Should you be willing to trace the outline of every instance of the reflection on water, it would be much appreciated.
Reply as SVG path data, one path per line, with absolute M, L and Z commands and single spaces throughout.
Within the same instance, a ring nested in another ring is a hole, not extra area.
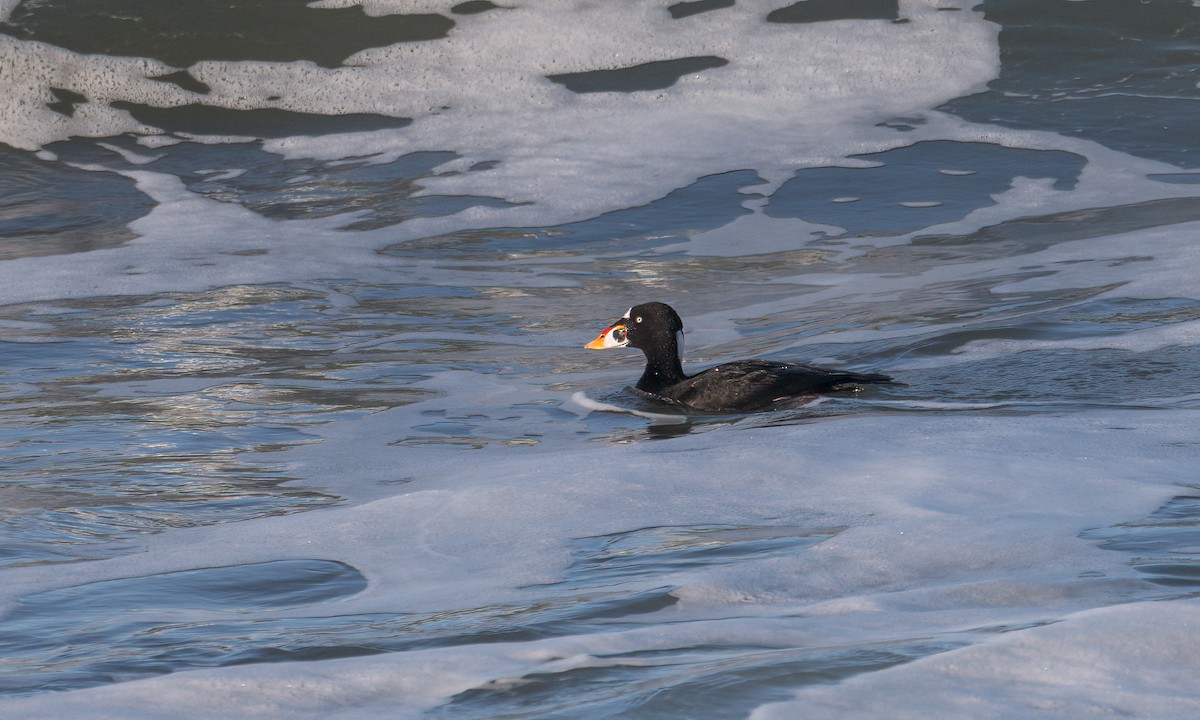
M 732 646 L 685 647 L 667 651 L 609 654 L 581 667 L 566 666 L 558 672 L 536 673 L 460 693 L 431 716 L 450 718 L 522 718 L 629 717 L 667 719 L 683 717 L 740 717 L 766 702 L 790 699 L 797 688 L 807 684 L 833 682 L 969 644 L 970 633 L 933 638 L 906 638 L 890 643 L 829 648 L 787 648 Z
M 1200 167 L 1200 159 L 1193 140 L 1194 106 L 1200 93 L 1194 81 L 1194 56 L 1183 48 L 1194 48 L 1200 37 L 1200 8 L 1193 3 L 1170 0 L 1142 0 L 1136 13 L 1123 0 L 1096 0 L 1086 3 L 1047 3 L 1036 0 L 984 0 L 979 6 L 987 20 L 1001 25 L 1001 76 L 990 83 L 988 91 L 953 100 L 942 108 L 971 120 L 1018 128 L 1050 129 L 1067 136 L 1083 136 L 1132 155 L 1157 159 L 1188 168 Z M 1126 112 L 1131 99 L 1136 99 L 1137 113 Z M 1119 123 L 1107 122 L 1112 117 L 1122 117 Z
M 1160 586 L 1165 597 L 1194 596 L 1200 594 L 1200 495 L 1195 494 L 1200 488 L 1188 487 L 1188 494 L 1179 495 L 1144 519 L 1119 524 L 1111 527 L 1092 529 L 1080 535 L 1086 540 L 1100 541 L 1100 548 L 1132 554 L 1131 564 L 1151 583 Z
M 128 179 L 114 174 L 89 172 L 38 159 L 0 145 L 0 162 L 4 168 L 0 175 L 0 261 L 29 257 L 65 254 L 120 246 L 135 237 L 126 225 L 151 210 L 152 202 Z
M 764 212 L 773 217 L 798 217 L 813 222 L 840 227 L 851 233 L 865 236 L 902 233 L 960 219 L 976 209 L 996 204 L 993 197 L 1007 189 L 1016 177 L 1052 178 L 1056 189 L 1073 188 L 1086 160 L 1072 153 L 1008 148 L 993 144 L 932 141 L 872 154 L 852 156 L 853 160 L 871 164 L 867 167 L 822 167 L 801 169 L 772 195 Z
M 39 688 L 64 689 L 97 685 L 114 675 L 128 678 L 185 667 L 227 662 L 241 650 L 237 643 L 262 643 L 253 630 L 256 622 L 246 617 L 250 613 L 317 604 L 352 595 L 366 588 L 366 579 L 353 568 L 341 563 L 319 560 L 290 560 L 196 570 L 99 582 L 40 593 L 22 599 L 16 610 L 6 617 L 3 633 L 6 675 L 0 682 L 1 694 L 23 694 Z M 222 621 L 255 638 L 222 637 L 217 628 Z M 72 638 L 69 646 L 63 646 L 63 638 Z
M 195 194 L 223 202 L 236 203 L 270 219 L 298 219 L 348 215 L 345 230 L 368 230 L 394 225 L 413 218 L 446 216 L 474 207 L 502 207 L 510 204 L 488 197 L 424 195 L 422 181 L 439 173 L 438 167 L 458 157 L 451 152 L 415 152 L 386 163 L 370 157 L 325 162 L 311 159 L 286 159 L 263 149 L 262 141 L 207 145 L 185 143 L 159 148 L 150 153 L 131 136 L 100 140 L 53 143 L 50 147 L 63 161 L 98 166 L 120 171 L 146 170 L 175 175 Z M 364 131 L 408 123 L 375 116 L 319 116 L 263 110 L 233 111 L 185 106 L 167 109 L 127 108 L 145 122 L 181 132 L 273 138 L 299 134 Z M 123 177 L 103 172 L 80 173 L 92 181 L 107 180 L 129 184 Z M 487 166 L 471 168 L 468 172 L 484 172 Z
M 367 582 L 353 567 L 323 560 L 282 561 L 127 578 L 50 591 L 24 597 L 5 623 L 8 675 L 0 686 L 3 695 L 93 686 L 119 676 L 127 679 L 189 668 L 255 663 L 328 659 L 434 647 L 520 641 L 648 627 L 677 603 L 669 583 L 673 573 L 801 553 L 845 529 L 797 525 L 654 527 L 575 541 L 573 561 L 560 582 L 531 586 L 525 602 L 442 612 L 324 616 L 321 605 L 361 592 Z M 807 682 L 825 682 L 961 646 L 974 632 L 934 638 L 904 638 L 872 644 L 853 643 L 835 647 L 744 646 L 725 643 L 606 655 L 554 675 L 532 674 L 509 687 L 483 687 L 460 694 L 444 710 L 473 716 L 485 706 L 504 717 L 508 705 L 552 711 L 558 702 L 549 691 L 564 685 L 591 687 L 586 702 L 603 708 L 613 703 L 664 709 L 676 702 L 695 703 L 700 696 L 727 708 Z M 625 696 L 620 683 L 638 670 L 645 692 Z M 719 686 L 736 689 L 709 697 L 713 676 L 726 676 Z M 293 608 L 296 615 L 261 617 L 266 611 Z M 60 640 L 67 635 L 74 640 L 65 651 Z M 675 699 L 664 705 L 663 692 Z

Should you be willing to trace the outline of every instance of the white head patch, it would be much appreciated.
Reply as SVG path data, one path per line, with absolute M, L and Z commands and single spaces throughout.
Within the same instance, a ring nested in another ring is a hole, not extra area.
M 628 344 L 627 330 L 622 326 L 618 325 L 611 328 L 603 335 L 603 345 L 604 349 L 622 347 L 626 347 Z

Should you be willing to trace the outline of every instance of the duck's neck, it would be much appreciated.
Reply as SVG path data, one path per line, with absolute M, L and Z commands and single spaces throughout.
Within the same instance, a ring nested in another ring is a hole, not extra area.
M 647 363 L 643 374 L 636 385 L 637 389 L 650 393 L 656 393 L 665 388 L 687 379 L 681 365 L 679 340 L 677 336 L 673 335 L 661 345 L 643 348 Z

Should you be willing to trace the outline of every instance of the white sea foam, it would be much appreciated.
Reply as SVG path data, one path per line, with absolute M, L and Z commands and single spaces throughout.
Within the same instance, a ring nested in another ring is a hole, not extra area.
M 571 397 L 571 401 L 587 411 L 612 412 L 627 414 L 652 420 L 658 422 L 673 424 L 688 422 L 686 415 L 670 415 L 662 413 L 653 413 L 619 406 L 592 399 L 582 392 L 576 392 Z
M 431 181 L 428 192 L 471 193 L 539 203 L 537 210 L 514 210 L 558 218 L 595 214 L 599 203 L 611 210 L 641 204 L 702 175 L 750 167 L 770 177 L 822 157 L 837 159 L 871 141 L 858 135 L 850 147 L 837 147 L 827 131 L 846 122 L 919 110 L 978 87 L 996 72 L 993 28 L 968 13 L 937 12 L 935 3 L 903 2 L 910 24 L 860 23 L 834 35 L 817 26 L 773 25 L 761 22 L 769 3 L 749 3 L 677 21 L 652 4 L 617 8 L 586 4 L 567 8 L 524 7 L 463 23 L 445 42 L 364 51 L 353 59 L 371 68 L 404 63 L 397 94 L 413 111 L 394 111 L 417 118 L 413 126 L 343 149 L 327 140 L 287 139 L 274 146 L 286 154 L 326 157 L 375 151 L 389 156 L 434 146 L 460 152 L 462 168 L 481 160 L 502 159 L 499 167 L 477 176 L 447 176 Z M 724 57 L 730 65 L 685 78 L 667 90 L 625 94 L 603 93 L 576 96 L 545 80 L 543 75 L 627 66 L 705 54 Z M 880 130 L 876 147 L 894 146 L 901 140 Z M 328 102 L 315 87 L 308 103 Z M 445 106 L 450 109 L 431 115 L 424 108 Z M 929 42 L 938 42 L 939 55 L 929 55 Z
M 382 612 L 442 612 L 487 603 L 521 602 L 532 596 L 528 585 L 556 581 L 569 563 L 570 538 L 656 527 L 700 524 L 845 526 L 849 529 L 804 552 L 663 574 L 652 581 L 674 585 L 679 604 L 646 629 L 490 647 L 449 648 L 360 659 L 228 668 L 9 702 L 10 711 L 27 718 L 61 716 L 86 705 L 93 717 L 156 717 L 169 705 L 188 718 L 239 712 L 307 717 L 337 709 L 354 715 L 375 707 L 415 710 L 437 704 L 455 693 L 577 663 L 597 664 L 605 654 L 724 642 L 794 644 L 841 643 L 962 630 L 997 622 L 1028 623 L 1122 600 L 1141 582 L 1124 557 L 1077 536 L 1082 531 L 1144 516 L 1192 477 L 1181 442 L 1192 435 L 1178 411 L 1147 411 L 1134 418 L 1083 412 L 1069 418 L 918 418 L 901 424 L 873 417 L 775 428 L 739 428 L 737 443 L 715 444 L 708 435 L 676 438 L 669 444 L 595 445 L 547 454 L 531 447 L 500 453 L 438 448 L 412 452 L 387 445 L 396 431 L 389 421 L 339 423 L 326 432 L 326 443 L 296 451 L 346 469 L 344 452 L 381 473 L 387 467 L 419 478 L 419 490 L 352 506 L 148 538 L 148 553 L 73 566 L 9 570 L 3 598 L 73 583 L 196 567 L 200 547 L 205 566 L 308 557 L 343 560 L 364 572 L 371 583 L 359 596 L 304 609 L 306 616 Z M 1165 681 L 1177 671 L 1175 653 L 1142 658 L 1140 669 Z M 1171 647 L 1171 613 L 1147 616 L 1151 634 Z M 1083 631 L 1063 637 L 1069 649 L 1087 647 Z M 907 706 L 934 707 L 946 697 L 934 694 Z M 396 682 L 399 675 L 414 674 L 426 682 Z M 726 620 L 732 605 L 748 621 Z
M 370 156 L 377 163 L 417 150 L 451 150 L 461 155 L 442 172 L 499 159 L 490 171 L 441 174 L 423 181 L 426 193 L 469 194 L 533 203 L 507 208 L 475 207 L 448 218 L 418 218 L 378 232 L 337 232 L 351 217 L 273 222 L 231 205 L 198 198 L 169 176 L 156 176 L 153 161 L 130 175 L 159 206 L 131 227 L 142 237 L 129 245 L 75 256 L 21 259 L 0 264 L 0 301 L 11 302 L 339 277 L 369 277 L 396 271 L 373 250 L 398 241 L 467 228 L 555 224 L 647 202 L 706 175 L 751 167 L 768 181 L 756 191 L 769 192 L 800 166 L 865 164 L 845 156 L 937 138 L 1079 152 L 1089 159 L 1077 189 L 1055 191 L 1041 181 L 1023 181 L 964 219 L 920 232 L 964 233 L 1017 216 L 1111 204 L 1115 194 L 1130 203 L 1199 192 L 1200 188 L 1154 182 L 1146 176 L 1172 169 L 1052 134 L 977 126 L 923 109 L 977 88 L 996 73 L 995 28 L 971 12 L 938 12 L 945 3 L 901 2 L 905 24 L 857 23 L 830 34 L 820 25 L 770 25 L 760 19 L 768 4 L 749 3 L 676 21 L 655 4 L 618 8 L 587 4 L 524 7 L 463 18 L 448 39 L 363 51 L 349 68 L 321 69 L 306 63 L 200 62 L 190 72 L 214 88 L 204 102 L 227 108 L 279 107 L 310 113 L 371 112 L 416 118 L 413 126 L 395 130 L 267 141 L 265 147 L 287 156 L 327 159 Z M 147 78 L 170 69 L 149 60 L 87 56 L 0 36 L 0 63 L 18 69 L 19 83 L 0 100 L 0 140 L 29 149 L 69 135 L 111 135 L 147 130 L 108 103 L 119 100 L 169 107 L 196 101 L 192 92 Z M 715 53 L 731 61 L 660 92 L 573 94 L 543 76 Z M 839 229 L 787 219 L 766 219 L 759 212 L 698 236 L 681 248 L 696 255 L 788 251 Z M 70 118 L 46 108 L 47 87 L 65 87 L 90 97 Z M 923 115 L 924 123 L 906 134 L 874 125 L 876 120 L 903 113 Z M 841 248 L 843 258 L 881 245 L 908 242 L 915 233 Z M 518 283 L 499 272 L 495 284 L 569 284 L 522 273 Z M 150 159 L 114 149 L 114 153 L 141 164 Z M 438 269 L 438 282 L 452 282 L 453 272 Z M 405 264 L 405 274 L 419 276 L 423 268 Z
M 835 688 L 821 686 L 804 689 L 794 701 L 762 707 L 750 716 L 752 720 L 786 720 L 800 715 L 817 719 L 967 717 L 987 720 L 1116 716 L 1185 720 L 1200 715 L 1200 699 L 1191 686 L 1200 669 L 1200 655 L 1196 654 L 1191 630 L 1200 622 L 1200 603 L 1180 600 L 1170 604 L 1140 603 L 1080 612 L 1053 625 L 1000 635 L 984 643 L 919 660 L 908 665 L 854 678 Z M 913 689 L 920 687 L 921 700 L 914 702 Z M 1146 672 L 1146 657 L 1152 657 L 1150 672 Z
M 908 24 L 854 23 L 828 34 L 820 25 L 764 24 L 771 3 L 747 2 L 716 12 L 673 21 L 658 3 L 614 6 L 588 3 L 523 6 L 461 18 L 448 39 L 367 50 L 352 58 L 350 66 L 329 70 L 306 63 L 199 62 L 188 71 L 212 88 L 204 103 L 233 110 L 272 107 L 320 114 L 363 112 L 415 118 L 410 127 L 366 133 L 272 140 L 264 146 L 285 156 L 332 160 L 368 156 L 378 163 L 418 150 L 451 150 L 462 156 L 425 181 L 425 192 L 501 197 L 527 206 L 467 209 L 450 219 L 417 219 L 385 233 L 334 233 L 339 221 L 268 222 L 220 203 L 204 202 L 152 175 L 153 163 L 133 175 L 160 207 L 133 227 L 144 240 L 125 247 L 90 253 L 86 259 L 22 260 L 7 267 L 2 301 L 192 289 L 208 286 L 355 275 L 380 261 L 360 251 L 411 238 L 465 228 L 562 223 L 648 202 L 706 175 L 751 167 L 776 185 L 798 166 L 840 161 L 849 153 L 894 147 L 908 140 L 872 123 L 895 114 L 913 112 L 978 88 L 997 72 L 995 28 L 971 12 L 938 12 L 945 2 L 901 2 Z M 110 104 L 118 100 L 169 108 L 197 101 L 196 94 L 150 78 L 172 69 L 152 60 L 81 55 L 0 35 L 0 62 L 16 80 L 0 100 L 0 140 L 30 150 L 70 136 L 109 136 L 150 130 Z M 689 77 L 662 91 L 578 95 L 544 78 L 548 74 L 578 72 L 701 55 L 723 56 L 730 64 Z M 86 95 L 70 118 L 47 107 L 50 86 Z M 221 263 L 221 251 L 233 247 L 268 250 L 257 258 L 240 255 Z M 500 164 L 488 171 L 452 174 L 448 171 L 495 159 Z M 203 269 L 178 251 L 209 256 Z M 372 12 L 394 12 L 395 4 L 371 3 Z M 142 164 L 148 159 L 114 149 L 115 154 Z

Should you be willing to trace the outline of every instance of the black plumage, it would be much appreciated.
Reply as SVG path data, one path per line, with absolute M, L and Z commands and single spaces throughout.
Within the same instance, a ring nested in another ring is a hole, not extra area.
M 594 350 L 627 346 L 641 349 L 646 356 L 646 367 L 636 386 L 638 390 L 658 398 L 704 411 L 729 412 L 761 410 L 794 403 L 812 396 L 842 390 L 853 390 L 864 384 L 892 382 L 891 378 L 882 374 L 850 372 L 760 359 L 736 361 L 716 366 L 692 376 L 685 375 L 681 365 L 683 321 L 669 305 L 653 302 L 633 307 L 586 347 Z

